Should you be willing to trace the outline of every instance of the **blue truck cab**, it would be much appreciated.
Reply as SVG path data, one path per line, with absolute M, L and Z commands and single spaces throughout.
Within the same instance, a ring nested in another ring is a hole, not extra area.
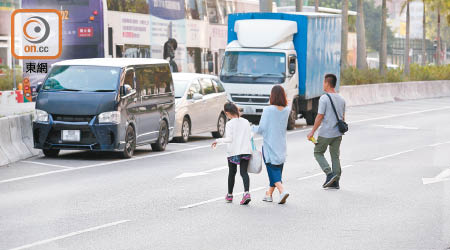
M 323 79 L 326 73 L 333 73 L 340 79 L 341 16 L 337 15 L 317 13 L 240 13 L 228 15 L 228 42 L 220 74 L 220 78 L 228 94 L 228 99 L 236 103 L 245 117 L 254 122 L 258 121 L 265 106 L 269 105 L 269 96 L 273 85 L 278 84 L 282 85 L 286 91 L 289 103 L 293 107 L 288 124 L 288 129 L 294 129 L 295 121 L 300 117 L 305 118 L 308 125 L 313 124 L 318 110 L 318 101 L 323 92 Z M 337 87 L 339 89 L 339 79 Z

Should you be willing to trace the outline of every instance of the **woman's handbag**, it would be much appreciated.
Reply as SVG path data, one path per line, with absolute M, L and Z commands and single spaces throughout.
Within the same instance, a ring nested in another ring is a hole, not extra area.
M 256 148 L 253 137 L 251 140 L 252 147 L 252 151 L 251 158 L 249 162 L 248 169 L 248 173 L 251 173 L 258 174 L 261 172 L 262 168 L 262 155 L 260 151 L 256 149 Z

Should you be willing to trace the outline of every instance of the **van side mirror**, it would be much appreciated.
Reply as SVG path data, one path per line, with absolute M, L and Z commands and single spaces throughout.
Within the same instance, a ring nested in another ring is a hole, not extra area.
M 132 87 L 130 85 L 126 84 L 124 84 L 124 85 L 120 87 L 120 94 L 121 96 L 125 96 L 131 93 L 132 93 Z
M 203 99 L 203 95 L 198 93 L 196 93 L 193 95 L 193 99 L 194 101 L 201 100 Z
M 215 72 L 214 71 L 214 65 L 212 61 L 208 61 L 208 69 L 209 73 Z
M 42 82 L 38 82 L 36 88 L 36 93 L 39 93 L 42 88 L 43 84 Z
M 297 57 L 294 55 L 290 55 L 289 58 L 288 62 L 289 62 L 288 68 L 289 72 L 290 75 L 294 75 L 296 72 L 297 65 L 296 61 Z

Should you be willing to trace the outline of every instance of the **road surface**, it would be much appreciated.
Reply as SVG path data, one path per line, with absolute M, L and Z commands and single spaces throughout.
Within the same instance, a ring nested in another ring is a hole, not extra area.
M 127 160 L 118 159 L 116 155 L 76 152 L 65 153 L 56 159 L 36 157 L 0 168 L 0 250 L 21 249 L 96 249 L 206 249 L 323 249 L 346 250 L 353 249 L 440 250 L 450 248 L 450 97 L 355 107 L 349 108 L 347 114 L 351 130 L 344 136 L 341 152 L 343 171 L 340 190 L 323 190 L 321 186 L 325 178 L 313 156 L 313 145 L 305 138 L 311 127 L 300 123 L 288 136 L 288 156 L 284 174 L 284 182 L 291 195 L 285 205 L 261 202 L 268 181 L 266 172 L 250 176 L 252 201 L 247 207 L 238 205 L 243 187 L 240 175 L 236 177 L 235 200 L 232 204 L 225 204 L 227 171 L 224 145 L 212 150 L 209 146 L 213 139 L 207 135 L 195 137 L 193 141 L 185 144 L 170 144 L 165 152 L 152 152 L 149 146 L 139 148 L 134 158 Z

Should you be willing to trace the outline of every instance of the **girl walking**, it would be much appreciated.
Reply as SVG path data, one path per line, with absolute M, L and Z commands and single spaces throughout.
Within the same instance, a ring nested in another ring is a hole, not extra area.
M 237 171 L 237 165 L 240 165 L 240 174 L 242 178 L 244 186 L 244 191 L 243 197 L 240 203 L 242 205 L 247 205 L 251 200 L 249 189 L 250 182 L 247 170 L 252 151 L 251 144 L 251 128 L 249 122 L 245 119 L 240 117 L 239 111 L 236 105 L 232 103 L 226 103 L 224 106 L 224 111 L 229 120 L 226 125 L 225 138 L 217 139 L 212 145 L 213 149 L 219 143 L 227 143 L 227 151 L 229 171 L 228 180 L 228 192 L 225 198 L 226 202 L 232 202 L 233 198 L 233 190 L 235 182 L 235 178 Z
M 282 185 L 282 175 L 284 164 L 286 157 L 286 134 L 288 118 L 290 113 L 290 108 L 287 107 L 287 98 L 284 90 L 281 86 L 277 85 L 272 88 L 270 99 L 270 106 L 264 108 L 259 126 L 253 126 L 253 132 L 263 135 L 263 157 L 267 170 L 270 184 L 263 201 L 269 202 L 273 201 L 272 195 L 276 187 L 280 194 L 279 204 L 284 204 L 289 195 Z

